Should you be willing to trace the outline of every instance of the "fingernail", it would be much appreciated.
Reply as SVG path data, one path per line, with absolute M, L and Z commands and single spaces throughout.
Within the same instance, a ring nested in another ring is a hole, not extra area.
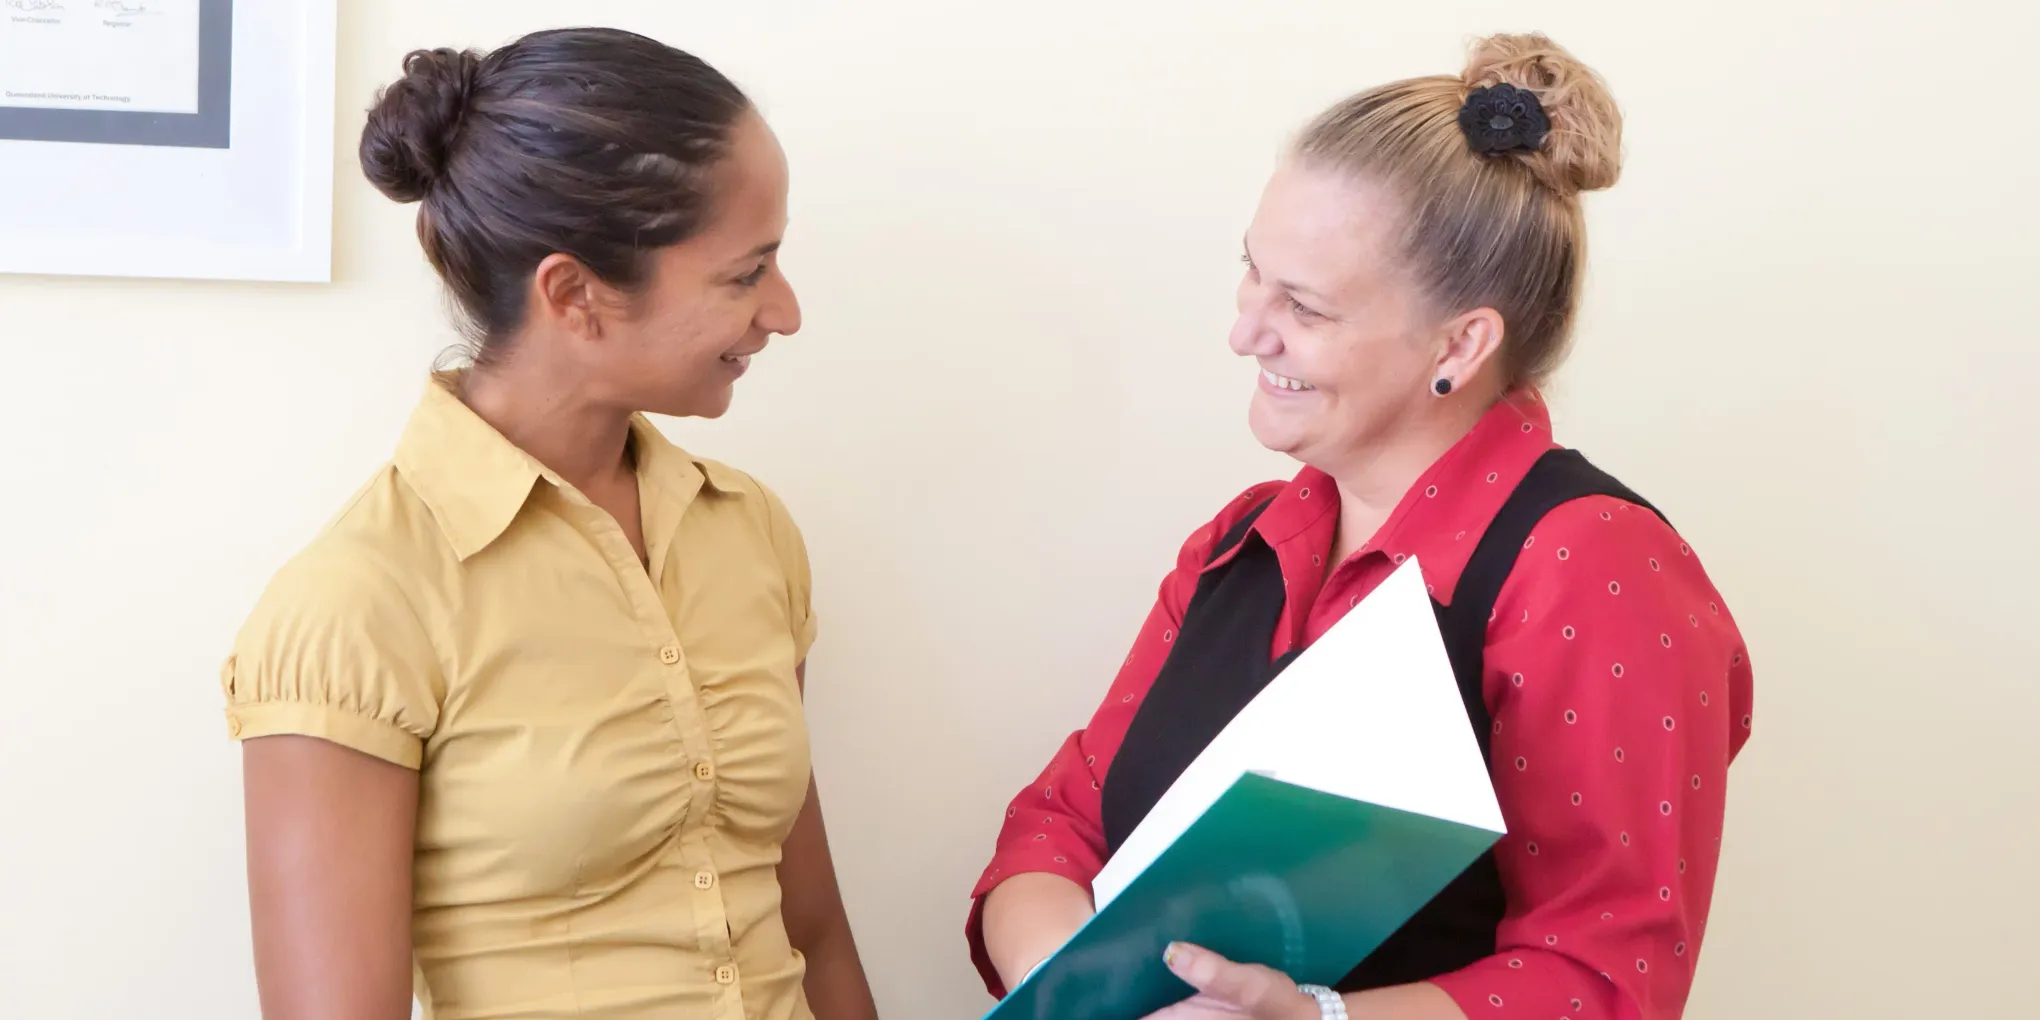
M 1183 954 L 1182 943 L 1172 942 L 1165 949 L 1163 956 L 1165 965 L 1173 969 L 1176 964 Z

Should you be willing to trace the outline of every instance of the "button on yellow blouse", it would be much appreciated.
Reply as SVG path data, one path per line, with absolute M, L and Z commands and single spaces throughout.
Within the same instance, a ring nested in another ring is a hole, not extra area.
M 632 424 L 649 570 L 611 518 L 476 417 L 436 376 L 414 414 L 395 455 L 330 526 L 276 575 L 240 634 L 224 670 L 229 735 L 244 740 L 279 734 L 314 735 L 420 771 L 413 925 L 419 996 L 431 1020 L 564 1017 L 761 1020 L 811 1017 L 800 988 L 805 966 L 782 926 L 775 865 L 807 790 L 810 756 L 795 671 L 813 639 L 807 558 L 800 534 L 778 498 L 745 473 L 682 452 L 642 418 Z

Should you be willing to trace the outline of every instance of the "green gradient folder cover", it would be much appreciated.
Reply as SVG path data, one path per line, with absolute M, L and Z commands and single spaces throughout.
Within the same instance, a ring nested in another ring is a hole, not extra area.
M 1185 771 L 1093 883 L 1100 912 L 987 1016 L 987 1020 L 1135 1020 L 1191 994 L 1160 962 L 1170 941 L 1192 941 L 1236 960 L 1273 966 L 1301 982 L 1330 984 L 1345 975 L 1505 832 L 1487 771 L 1467 721 L 1418 566 L 1411 559 L 1268 685 Z

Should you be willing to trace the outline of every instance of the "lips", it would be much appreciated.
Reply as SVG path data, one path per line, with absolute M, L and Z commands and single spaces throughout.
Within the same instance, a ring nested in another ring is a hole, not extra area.
M 1315 387 L 1298 379 L 1280 375 L 1269 370 L 1263 369 L 1261 375 L 1264 382 L 1275 389 L 1292 392 L 1304 392 L 1313 391 Z
M 729 351 L 720 356 L 719 360 L 738 374 L 742 374 L 748 367 L 753 356 L 763 350 L 765 344 L 761 343 L 755 346 L 744 349 Z

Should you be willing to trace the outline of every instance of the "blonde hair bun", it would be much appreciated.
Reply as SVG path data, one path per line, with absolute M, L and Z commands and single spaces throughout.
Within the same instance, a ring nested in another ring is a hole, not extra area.
M 1564 196 L 1611 187 L 1620 179 L 1622 116 L 1606 84 L 1599 75 L 1545 35 L 1533 34 L 1496 34 L 1475 41 L 1461 81 L 1466 91 L 1503 84 L 1530 91 L 1536 98 L 1551 126 L 1538 149 L 1513 152 L 1504 157 L 1518 160 L 1545 185 Z

